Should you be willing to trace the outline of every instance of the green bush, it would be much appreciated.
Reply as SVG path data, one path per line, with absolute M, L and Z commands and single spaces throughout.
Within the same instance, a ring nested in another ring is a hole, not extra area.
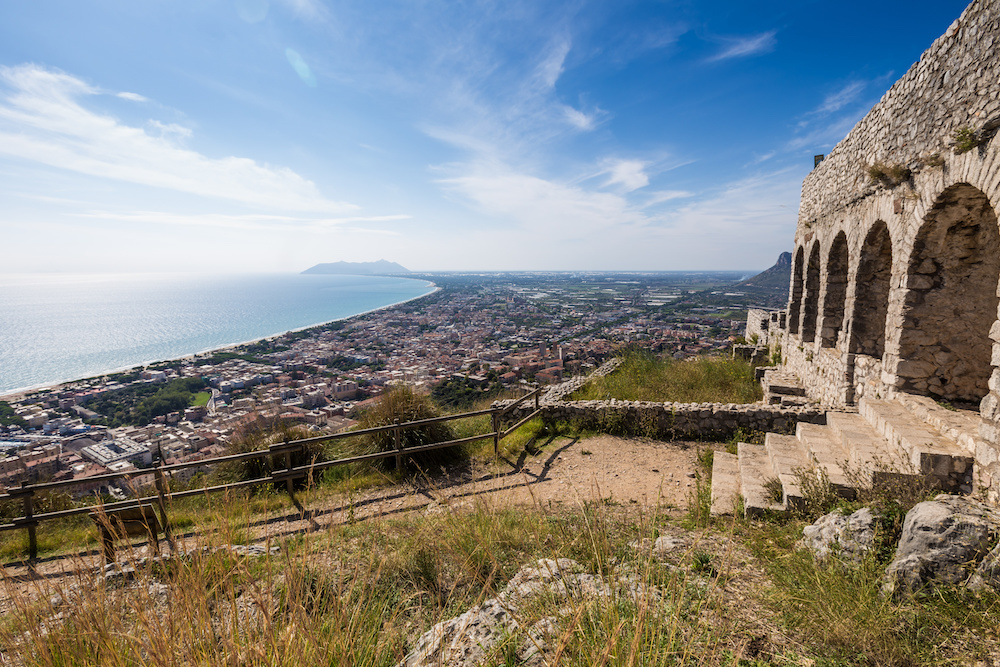
M 362 413 L 357 427 L 362 430 L 399 423 L 428 419 L 439 416 L 439 412 L 429 396 L 417 393 L 410 387 L 398 384 L 382 395 L 376 405 Z M 400 434 L 402 448 L 416 447 L 454 439 L 453 429 L 448 422 L 438 422 L 412 428 L 402 429 Z M 366 435 L 361 440 L 359 453 L 368 453 L 392 451 L 396 449 L 394 432 L 390 430 Z M 457 456 L 457 447 L 412 454 L 407 459 L 422 467 L 442 463 Z M 394 457 L 382 459 L 384 467 L 392 468 L 395 464 Z

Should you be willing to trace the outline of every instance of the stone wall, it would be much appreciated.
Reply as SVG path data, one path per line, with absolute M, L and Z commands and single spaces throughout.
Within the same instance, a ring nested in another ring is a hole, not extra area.
M 578 377 L 550 388 L 540 399 L 541 417 L 548 421 L 568 421 L 585 428 L 592 428 L 615 434 L 641 436 L 665 439 L 728 439 L 740 429 L 747 431 L 791 431 L 799 421 L 821 424 L 825 424 L 825 410 L 817 406 L 782 406 L 759 403 L 745 404 L 652 402 L 612 400 L 604 401 L 569 401 L 567 397 L 596 376 L 609 373 L 617 367 L 617 361 L 603 365 L 588 377 Z M 533 403 L 527 402 L 505 415 L 504 419 L 508 426 L 526 417 L 535 409 Z M 514 401 L 497 401 L 493 406 L 506 407 Z
M 1000 4 L 993 0 L 976 0 L 804 180 L 797 227 L 784 352 L 787 366 L 799 373 L 809 397 L 831 406 L 849 406 L 862 396 L 927 395 L 937 400 L 979 404 L 982 421 L 975 450 L 977 469 L 987 479 L 1000 478 L 1000 324 L 998 320 L 1000 269 L 1000 141 L 995 137 L 1000 126 Z M 1000 487 L 988 491 L 1000 499 Z

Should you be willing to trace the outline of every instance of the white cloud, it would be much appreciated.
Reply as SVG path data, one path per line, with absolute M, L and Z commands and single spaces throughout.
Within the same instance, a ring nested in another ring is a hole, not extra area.
M 587 114 L 569 106 L 563 105 L 562 110 L 568 122 L 573 126 L 582 131 L 588 131 L 592 130 L 596 127 L 597 119 L 597 114 Z
M 183 138 L 190 138 L 193 134 L 191 129 L 177 124 L 169 123 L 163 123 L 154 119 L 147 121 L 147 126 L 156 131 L 161 136 L 175 136 Z
M 131 101 L 138 102 L 149 102 L 148 98 L 139 94 L 130 92 L 120 92 L 116 94 L 117 97 Z
M 122 221 L 133 223 L 206 227 L 252 231 L 294 231 L 298 232 L 344 230 L 344 226 L 354 223 L 392 222 L 409 219 L 409 215 L 363 216 L 353 216 L 333 218 L 310 218 L 290 216 L 254 214 L 244 215 L 214 214 L 189 214 L 166 211 L 133 211 L 124 213 L 107 211 L 92 211 L 73 215 L 90 219 Z M 399 233 L 389 230 L 363 230 L 375 233 L 395 235 Z
M 649 178 L 645 171 L 649 164 L 638 160 L 616 160 L 609 164 L 604 173 L 609 174 L 604 186 L 618 186 L 627 193 L 649 185 Z
M 99 92 L 79 79 L 65 73 L 31 65 L 0 67 L 0 82 L 9 88 L 0 93 L 0 153 L 93 176 L 238 202 L 271 210 L 287 210 L 335 213 L 358 208 L 353 205 L 329 200 L 322 195 L 313 183 L 287 168 L 264 165 L 245 157 L 212 158 L 176 145 L 171 138 L 186 131 L 181 129 L 156 136 L 141 128 L 127 125 L 110 116 L 86 108 L 82 103 L 85 98 Z
M 746 37 L 728 38 L 719 38 L 726 46 L 722 51 L 709 59 L 710 62 L 755 55 L 772 51 L 776 44 L 776 29 L 760 34 Z
M 827 96 L 821 105 L 817 108 L 815 113 L 822 114 L 827 114 L 836 112 L 845 106 L 855 101 L 867 85 L 861 81 L 856 81 L 848 84 L 840 90 Z
M 643 210 L 657 202 L 696 197 L 693 193 L 679 190 L 654 192 L 640 209 L 619 194 L 589 191 L 582 187 L 550 181 L 519 172 L 501 163 L 484 161 L 455 167 L 462 174 L 440 180 L 441 186 L 473 203 L 476 208 L 499 219 L 495 227 L 466 229 L 468 247 L 493 248 L 488 268 L 538 268 L 570 270 L 595 265 L 607 270 L 738 269 L 766 268 L 786 246 L 794 231 L 801 174 L 781 171 L 731 183 L 715 194 L 665 212 L 650 213 Z
M 643 207 L 646 208 L 665 202 L 683 198 L 688 198 L 694 196 L 693 192 L 682 190 L 663 190 L 648 193 L 647 199 L 643 203 Z
M 501 163 L 481 161 L 460 167 L 462 174 L 438 181 L 444 188 L 469 200 L 484 213 L 502 220 L 507 224 L 547 236 L 556 235 L 581 236 L 642 223 L 645 217 L 636 210 L 620 195 L 601 192 L 591 192 L 576 186 L 562 184 L 518 172 Z
M 548 55 L 543 60 L 539 65 L 536 71 L 536 77 L 544 89 L 553 89 L 564 69 L 565 60 L 570 50 L 570 42 L 567 40 L 559 40 L 553 44 Z

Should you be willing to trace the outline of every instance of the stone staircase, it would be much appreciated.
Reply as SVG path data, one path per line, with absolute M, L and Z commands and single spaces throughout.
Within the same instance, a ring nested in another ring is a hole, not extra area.
M 804 386 L 798 376 L 791 372 L 784 370 L 779 367 L 769 367 L 764 370 L 759 379 L 764 393 L 764 402 L 768 404 L 795 405 L 803 405 L 809 402 Z
M 822 468 L 836 494 L 852 499 L 857 486 L 873 484 L 900 476 L 930 477 L 944 490 L 971 494 L 973 482 L 973 454 L 976 445 L 979 416 L 976 412 L 949 410 L 927 397 L 902 395 L 891 400 L 861 399 L 858 413 L 827 412 L 826 425 L 798 423 L 795 435 L 766 434 L 764 445 L 739 443 L 736 455 L 718 451 L 714 456 L 712 484 L 712 515 L 731 514 L 741 508 L 747 516 L 758 516 L 767 512 L 783 513 L 794 509 L 803 502 L 801 482 L 817 478 Z

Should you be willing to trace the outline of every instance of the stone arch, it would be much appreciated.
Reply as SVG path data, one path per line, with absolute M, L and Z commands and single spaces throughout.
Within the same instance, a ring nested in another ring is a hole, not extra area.
M 834 240 L 827 258 L 826 289 L 823 305 L 823 317 L 820 335 L 822 347 L 835 347 L 844 324 L 845 306 L 847 293 L 849 257 L 847 239 L 845 232 L 840 232 Z
M 808 262 L 805 269 L 804 294 L 802 312 L 802 342 L 811 342 L 815 340 L 817 324 L 821 269 L 820 262 L 820 245 L 817 241 L 810 253 Z
M 797 334 L 799 331 L 803 285 L 804 248 L 800 246 L 795 255 L 792 272 L 792 282 L 790 292 L 789 312 L 788 321 L 789 334 Z
M 907 269 L 907 287 L 900 338 L 899 362 L 896 370 L 897 386 L 903 391 L 927 395 L 943 400 L 979 402 L 989 391 L 988 383 L 992 370 L 992 344 L 989 334 L 998 312 L 998 278 L 1000 274 L 1000 234 L 995 211 L 982 191 L 965 182 L 948 188 L 937 199 L 927 214 L 916 236 Z
M 868 355 L 878 359 L 882 359 L 885 348 L 885 331 L 891 282 L 892 264 L 892 241 L 885 221 L 877 220 L 868 233 L 862 246 L 856 278 L 854 311 L 852 322 L 849 349 L 851 353 Z

